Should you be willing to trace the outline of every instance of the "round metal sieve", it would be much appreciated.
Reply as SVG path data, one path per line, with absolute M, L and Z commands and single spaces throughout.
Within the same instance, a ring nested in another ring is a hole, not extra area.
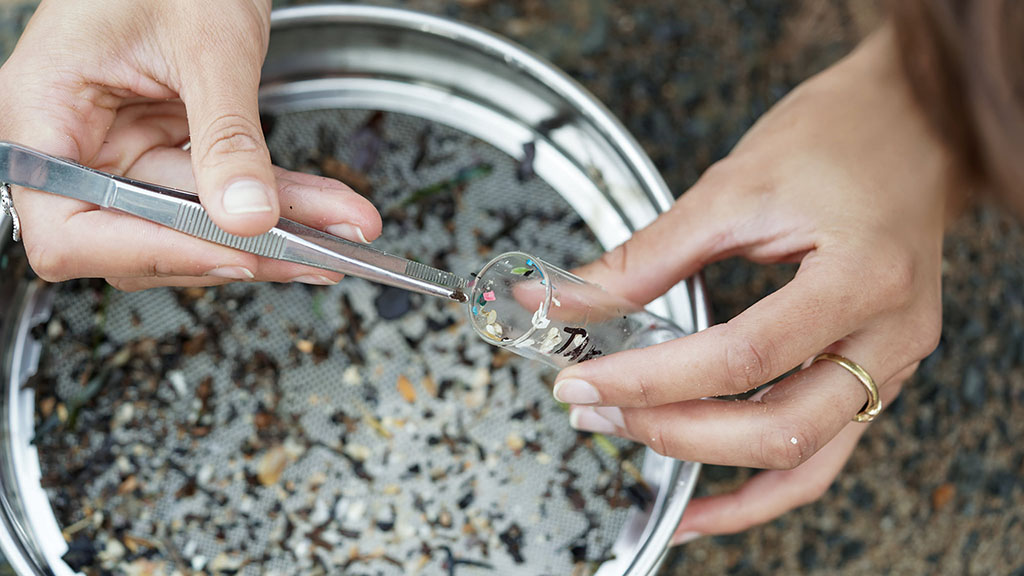
M 69 574 L 106 563 L 120 569 L 145 562 L 184 572 L 405 574 L 568 574 L 653 574 L 692 491 L 698 468 L 621 442 L 574 433 L 547 389 L 553 374 L 521 360 L 503 357 L 473 336 L 458 308 L 348 278 L 336 287 L 241 285 L 205 291 L 161 290 L 126 295 L 83 281 L 54 287 L 28 280 L 22 256 L 4 245 L 2 301 L 4 372 L 0 546 L 15 574 Z M 293 8 L 275 13 L 261 96 L 268 142 L 278 164 L 342 178 L 370 197 L 386 216 L 381 248 L 466 275 L 494 254 L 509 249 L 528 250 L 567 268 L 595 257 L 665 210 L 672 199 L 650 162 L 610 114 L 564 75 L 490 33 L 442 19 L 400 10 L 350 6 Z M 691 332 L 707 326 L 703 286 L 684 282 L 650 307 Z M 73 427 L 58 415 L 76 400 Z

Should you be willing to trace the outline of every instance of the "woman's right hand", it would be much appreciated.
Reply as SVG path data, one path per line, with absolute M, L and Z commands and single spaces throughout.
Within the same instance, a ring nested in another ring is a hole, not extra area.
M 43 0 L 7 63 L 0 70 L 0 137 L 101 170 L 197 192 L 210 217 L 225 231 L 248 236 L 266 232 L 282 215 L 356 242 L 378 237 L 382 220 L 373 205 L 340 182 L 272 167 L 260 125 L 257 92 L 269 36 L 271 0 L 140 2 L 133 0 Z M 133 290 L 163 285 L 203 286 L 239 280 L 297 281 L 318 284 L 336 283 L 341 276 L 323 270 L 270 260 L 193 238 L 165 227 L 79 201 L 33 190 L 14 188 L 13 195 L 30 264 L 39 276 L 52 282 L 79 277 L 102 277 L 118 288 Z M 184 143 L 191 141 L 190 153 L 181 149 Z

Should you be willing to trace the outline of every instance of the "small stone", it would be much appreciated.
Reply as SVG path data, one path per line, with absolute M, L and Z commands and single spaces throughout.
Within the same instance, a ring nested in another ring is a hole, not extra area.
M 962 393 L 965 401 L 973 408 L 978 409 L 984 406 L 986 401 L 985 378 L 982 369 L 976 365 L 972 365 L 967 368 L 964 378 L 964 382 L 962 388 Z
M 301 352 L 305 354 L 310 354 L 313 352 L 315 344 L 312 340 L 301 339 L 295 342 L 296 348 Z
M 491 375 L 490 370 L 486 367 L 481 366 L 475 370 L 470 386 L 475 389 L 485 388 L 490 383 Z
M 181 551 L 182 555 L 186 557 L 191 557 L 195 555 L 198 549 L 198 543 L 195 539 L 191 539 L 182 547 Z
M 139 484 L 138 478 L 134 475 L 130 475 L 118 486 L 117 493 L 121 495 L 127 494 L 133 492 L 138 488 Z
M 345 519 L 348 524 L 356 523 L 362 520 L 365 515 L 367 505 L 365 501 L 361 500 L 357 500 L 349 506 L 345 514 Z
M 476 409 L 482 407 L 486 399 L 486 389 L 475 389 L 470 391 L 463 396 L 463 400 L 467 408 Z
M 345 369 L 342 375 L 342 382 L 349 386 L 358 386 L 361 382 L 358 368 L 355 366 L 350 366 Z
M 445 528 L 450 528 L 452 525 L 452 516 L 450 512 L 446 509 L 442 509 L 439 514 L 437 520 L 439 525 Z
M 933 510 L 938 511 L 945 507 L 955 496 L 956 490 L 955 485 L 951 483 L 945 483 L 934 489 L 931 496 Z
M 40 400 L 39 405 L 40 412 L 41 416 L 45 419 L 50 417 L 53 412 L 56 405 L 56 398 L 52 396 L 48 396 Z
M 107 541 L 103 550 L 98 555 L 98 557 L 105 565 L 110 566 L 114 565 L 124 557 L 127 551 L 124 545 L 119 540 L 112 538 Z
M 269 486 L 277 484 L 287 464 L 287 455 L 284 447 L 280 445 L 272 448 L 264 454 L 259 463 L 257 475 L 259 482 L 264 486 Z
M 208 485 L 213 478 L 214 468 L 211 463 L 204 463 L 199 469 L 196 476 L 197 483 L 201 485 Z
M 122 402 L 117 408 L 111 424 L 113 428 L 120 428 L 132 421 L 134 414 L 134 405 L 130 402 Z
M 317 499 L 314 505 L 313 510 L 309 517 L 309 522 L 315 526 L 321 525 L 327 522 L 331 516 L 331 512 L 326 502 L 322 499 Z
M 522 436 L 518 434 L 514 433 L 507 436 L 505 442 L 507 447 L 511 450 L 517 454 L 520 453 L 525 446 L 525 442 Z
M 389 320 L 397 319 L 406 314 L 411 308 L 411 293 L 405 290 L 389 286 L 385 286 L 382 290 L 380 294 L 375 301 L 378 314 L 382 319 Z
M 371 456 L 372 452 L 369 447 L 360 444 L 356 444 L 347 444 L 344 450 L 346 454 L 358 462 L 365 462 Z
M 236 571 L 242 567 L 243 562 L 241 558 L 233 556 L 229 556 L 221 551 L 210 564 L 209 571 L 214 573 L 221 572 L 232 572 Z
M 183 398 L 186 397 L 188 391 L 184 373 L 180 370 L 172 370 L 167 373 L 167 378 L 179 398 Z
M 162 568 L 159 563 L 143 558 L 137 558 L 127 565 L 123 565 L 120 567 L 125 576 L 152 576 L 163 573 Z
M 64 333 L 64 328 L 59 318 L 53 317 L 47 325 L 47 336 L 50 341 L 57 341 Z

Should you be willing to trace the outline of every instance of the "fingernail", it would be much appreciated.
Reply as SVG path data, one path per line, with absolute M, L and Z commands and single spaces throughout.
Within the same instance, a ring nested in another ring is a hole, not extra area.
M 303 283 L 313 285 L 333 285 L 338 283 L 326 277 L 321 275 L 304 275 L 291 279 L 291 282 Z
M 243 214 L 268 212 L 272 210 L 268 189 L 260 182 L 252 180 L 240 180 L 231 184 L 223 193 L 222 204 L 225 211 L 230 214 Z
M 693 541 L 703 536 L 703 534 L 696 532 L 690 531 L 692 532 L 685 532 L 681 534 L 674 538 L 673 545 L 682 545 Z
M 232 266 L 224 266 L 212 269 L 204 274 L 206 276 L 210 276 L 238 280 L 249 280 L 254 279 L 254 275 L 251 271 L 244 267 Z
M 590 407 L 573 407 L 570 413 L 570 424 L 574 429 L 584 431 L 605 434 L 614 434 L 617 430 L 615 424 L 603 417 Z
M 625 428 L 625 424 L 623 414 L 620 408 L 612 406 L 606 407 L 595 407 L 594 410 L 601 416 L 619 428 Z
M 370 243 L 364 235 L 360 227 L 345 223 L 332 225 L 327 227 L 326 231 L 331 234 L 354 242 L 360 242 L 366 244 Z
M 558 381 L 554 386 L 553 393 L 555 399 L 562 403 L 578 405 L 586 405 L 595 404 L 600 401 L 600 395 L 596 388 L 584 380 L 570 378 Z

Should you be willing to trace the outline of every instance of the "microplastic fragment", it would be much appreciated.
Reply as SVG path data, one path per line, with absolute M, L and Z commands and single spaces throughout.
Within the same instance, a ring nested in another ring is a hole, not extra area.
M 535 312 L 532 319 L 532 324 L 534 328 L 539 329 L 545 329 L 550 325 L 550 321 L 547 317 L 543 312 L 543 303 L 541 308 L 536 311 Z
M 518 267 L 511 270 L 511 274 L 523 275 L 530 271 L 532 269 L 525 267 Z
M 493 291 L 489 291 L 482 294 L 483 297 L 485 301 L 491 302 L 496 300 L 496 297 Z

